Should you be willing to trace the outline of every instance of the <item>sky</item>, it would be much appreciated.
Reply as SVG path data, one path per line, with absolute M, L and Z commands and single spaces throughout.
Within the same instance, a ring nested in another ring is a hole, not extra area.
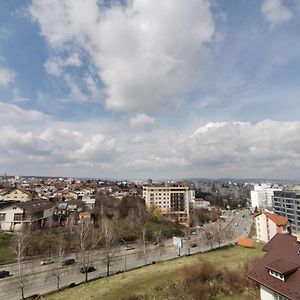
M 11 0 L 0 2 L 0 174 L 139 179 L 204 178 L 251 178 L 300 179 L 300 0 L 185 0 Z

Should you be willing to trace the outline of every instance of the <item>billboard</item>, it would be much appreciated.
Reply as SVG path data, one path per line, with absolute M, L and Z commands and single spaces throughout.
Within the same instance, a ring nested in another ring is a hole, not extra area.
M 173 245 L 177 248 L 182 248 L 183 246 L 182 239 L 177 237 L 173 237 Z

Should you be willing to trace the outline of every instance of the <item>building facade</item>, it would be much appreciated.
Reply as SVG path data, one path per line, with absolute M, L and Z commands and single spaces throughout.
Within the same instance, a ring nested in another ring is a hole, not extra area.
M 300 191 L 296 191 L 285 190 L 281 191 L 275 191 L 274 193 L 274 197 L 273 206 L 274 212 L 289 219 L 291 222 L 293 232 L 300 232 Z
M 254 189 L 255 190 L 251 191 L 251 206 L 253 209 L 256 208 L 261 209 L 270 208 L 272 207 L 274 192 L 277 191 L 281 191 L 282 189 L 278 187 L 269 185 L 270 184 L 256 184 L 254 185 Z
M 6 201 L 11 201 L 16 202 L 14 201 L 23 202 L 31 201 L 32 199 L 32 194 L 27 191 L 22 189 L 17 188 L 13 190 L 2 195 L 1 200 Z
M 17 231 L 22 229 L 23 225 L 30 225 L 30 226 L 34 224 L 42 227 L 47 220 L 52 218 L 54 210 L 54 203 L 47 200 L 33 200 L 31 201 L 14 203 L 5 207 L 0 210 L 0 229 L 4 231 Z
M 266 211 L 265 211 L 255 215 L 256 235 L 258 240 L 266 243 L 270 241 L 277 233 L 287 233 L 288 219 L 285 217 L 283 217 L 274 213 Z
M 152 204 L 159 208 L 164 216 L 172 220 L 177 221 L 181 223 L 188 223 L 189 219 L 189 203 L 192 196 L 193 198 L 193 192 L 189 191 L 189 187 L 184 183 L 168 183 L 164 185 L 149 185 L 143 186 L 143 197 L 145 201 L 147 208 L 150 208 Z

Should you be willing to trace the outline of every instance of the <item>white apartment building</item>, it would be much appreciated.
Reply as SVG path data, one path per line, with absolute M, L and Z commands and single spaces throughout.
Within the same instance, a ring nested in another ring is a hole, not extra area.
M 148 208 L 152 205 L 154 205 L 160 209 L 163 215 L 173 220 L 176 220 L 181 223 L 187 223 L 189 219 L 189 202 L 193 200 L 195 195 L 194 191 L 190 191 L 186 183 L 167 183 L 166 185 L 162 185 L 158 186 L 150 185 L 143 186 L 143 197 Z
M 257 213 L 254 218 L 255 219 L 256 231 L 257 240 L 267 243 L 268 242 L 278 233 L 280 234 L 288 232 L 287 228 L 288 224 L 288 218 L 280 216 L 275 213 L 267 211 L 262 211 L 264 212 Z
M 277 186 L 272 186 L 269 184 L 256 184 L 254 185 L 254 189 L 255 190 L 251 191 L 251 207 L 254 208 L 264 209 L 265 208 L 271 208 L 272 206 L 274 191 L 279 191 L 283 190 Z

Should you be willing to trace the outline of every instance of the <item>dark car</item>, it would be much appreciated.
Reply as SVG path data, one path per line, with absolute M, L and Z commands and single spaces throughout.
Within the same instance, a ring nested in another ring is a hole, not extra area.
M 96 268 L 93 266 L 84 266 L 86 267 L 82 267 L 80 270 L 80 273 L 84 273 L 83 274 L 91 272 L 96 271 Z
M 65 266 L 70 265 L 76 263 L 75 259 L 71 258 L 72 259 L 67 259 L 62 262 L 62 265 Z
M 0 272 L 0 278 L 4 278 L 9 276 L 9 274 L 10 276 L 9 271 L 3 271 L 5 270 L 1 271 Z

